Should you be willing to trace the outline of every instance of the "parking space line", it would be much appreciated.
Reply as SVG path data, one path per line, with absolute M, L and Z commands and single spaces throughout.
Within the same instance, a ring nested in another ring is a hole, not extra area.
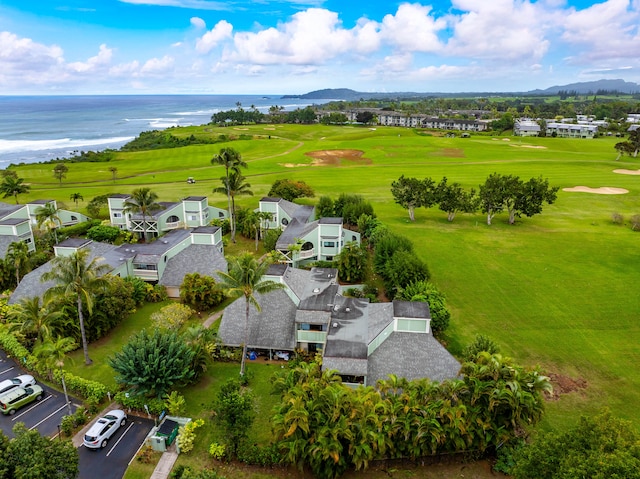
M 41 420 L 41 421 L 30 428 L 29 429 L 29 430 L 33 430 L 34 429 L 38 426 L 52 417 L 62 410 L 68 406 L 65 404 L 55 411 L 48 416 Z
M 12 417 L 12 421 L 15 421 L 35 408 L 44 403 L 48 400 L 53 397 L 52 395 L 48 395 L 40 401 L 38 402 L 28 409 L 19 414 Z
M 121 436 L 111 448 L 106 455 L 107 458 L 113 451 L 119 443 L 124 437 L 129 430 L 134 426 L 134 422 L 131 422 L 129 426 Z
M 3 374 L 10 371 L 14 369 L 14 367 L 11 367 L 2 371 L 0 371 L 0 374 Z

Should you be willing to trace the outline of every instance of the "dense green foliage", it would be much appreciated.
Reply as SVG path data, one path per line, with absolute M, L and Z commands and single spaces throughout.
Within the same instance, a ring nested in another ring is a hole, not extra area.
M 295 199 L 303 197 L 314 197 L 314 192 L 313 188 L 301 180 L 279 179 L 274 182 L 268 193 L 268 196 L 273 197 L 278 197 L 293 202 Z
M 122 350 L 109 359 L 109 364 L 116 373 L 116 381 L 137 396 L 161 397 L 170 391 L 176 386 L 183 386 L 193 381 L 196 377 L 195 371 L 191 368 L 194 352 L 178 334 L 174 331 L 155 329 L 151 334 L 145 329 L 133 336 Z
M 540 435 L 529 445 L 521 448 L 515 459 L 516 464 L 512 472 L 516 479 L 580 479 L 584 478 L 599 479 L 624 478 L 629 479 L 640 478 L 640 435 L 630 422 L 613 417 L 608 410 L 592 418 L 584 417 L 572 428 L 563 432 L 552 432 Z
M 70 440 L 54 440 L 41 436 L 37 430 L 28 430 L 23 423 L 18 423 L 12 428 L 16 438 L 9 441 L 5 435 L 0 432 L 0 479 L 75 479 L 78 474 L 79 455 L 77 450 Z
M 227 381 L 220 390 L 216 399 L 213 404 L 213 410 L 215 415 L 215 419 L 223 428 L 227 453 L 230 458 L 235 458 L 248 437 L 250 429 L 255 417 L 254 402 L 254 398 L 250 391 L 241 384 L 238 380 L 233 379 Z
M 435 334 L 445 331 L 449 325 L 451 314 L 447 306 L 445 296 L 434 284 L 423 280 L 412 282 L 400 289 L 395 299 L 410 301 L 420 301 L 428 303 L 431 315 L 431 328 Z
M 367 272 L 368 261 L 369 257 L 368 252 L 365 246 L 361 246 L 354 242 L 347 242 L 344 246 L 340 254 L 335 259 L 336 265 L 338 269 L 338 275 L 341 280 L 352 283 L 358 282 L 364 279 Z
M 215 143 L 217 141 L 192 135 L 188 137 L 179 137 L 172 135 L 170 129 L 161 131 L 156 130 L 148 131 L 140 133 L 138 137 L 121 147 L 121 151 L 135 151 L 159 149 L 174 148 L 182 147 L 190 145 L 207 144 Z
M 198 273 L 190 273 L 184 276 L 182 285 L 180 287 L 180 295 L 181 301 L 199 311 L 208 311 L 219 305 L 225 298 L 224 293 L 213 277 L 202 275 Z
M 97 242 L 101 242 L 114 243 L 121 234 L 121 230 L 117 227 L 105 225 L 97 225 L 92 227 L 88 230 L 86 234 L 87 238 Z
M 483 352 L 462 366 L 463 378 L 437 383 L 428 380 L 408 381 L 392 377 L 377 384 L 378 388 L 362 387 L 354 390 L 344 386 L 335 371 L 321 371 L 320 365 L 303 363 L 281 374 L 274 384 L 283 395 L 273 420 L 275 436 L 286 461 L 301 468 L 308 466 L 317 478 L 337 478 L 349 468 L 364 469 L 375 459 L 396 458 L 416 459 L 438 453 L 472 451 L 482 451 L 495 447 L 520 433 L 523 427 L 538 423 L 543 413 L 542 392 L 549 387 L 548 379 L 534 370 L 525 370 L 508 358 Z

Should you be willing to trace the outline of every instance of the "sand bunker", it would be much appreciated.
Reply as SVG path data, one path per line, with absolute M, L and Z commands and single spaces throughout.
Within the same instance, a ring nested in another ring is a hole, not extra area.
M 628 193 L 628 190 L 621 188 L 612 187 L 608 187 L 592 188 L 584 186 L 577 186 L 570 188 L 563 188 L 563 191 L 570 192 L 581 192 L 599 194 L 609 195 L 624 194 Z
M 515 147 L 523 148 L 538 149 L 547 149 L 547 147 L 538 145 L 526 145 L 514 144 L 510 144 L 510 146 Z
M 618 169 L 616 169 L 612 171 L 617 174 L 636 175 L 640 175 L 640 169 L 638 170 Z
M 323 150 L 308 152 L 304 154 L 314 159 L 311 164 L 313 166 L 330 166 L 328 165 L 338 166 L 345 160 L 351 162 L 366 164 L 371 164 L 372 162 L 370 159 L 362 157 L 364 151 L 356 150 L 344 149 L 346 150 Z

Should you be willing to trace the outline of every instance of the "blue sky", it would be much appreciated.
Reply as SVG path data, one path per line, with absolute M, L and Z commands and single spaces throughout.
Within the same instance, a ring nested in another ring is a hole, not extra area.
M 332 0 L 237 0 L 233 1 L 199 0 L 2 0 L 0 7 L 0 94 L 143 94 L 166 93 L 203 94 L 296 94 L 324 88 L 349 88 L 360 91 L 407 91 L 432 92 L 483 91 L 520 91 L 604 78 L 619 78 L 640 83 L 640 0 L 609 0 L 601 2 L 582 0 L 462 0 L 419 2 Z

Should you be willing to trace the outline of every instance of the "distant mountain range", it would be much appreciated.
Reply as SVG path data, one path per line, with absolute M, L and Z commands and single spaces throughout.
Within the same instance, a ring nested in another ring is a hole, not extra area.
M 507 96 L 520 95 L 548 95 L 556 94 L 560 91 L 568 91 L 580 94 L 592 94 L 603 90 L 631 94 L 640 92 L 640 84 L 619 79 L 613 80 L 602 79 L 597 81 L 581 82 L 557 86 L 553 86 L 543 90 L 539 89 L 523 92 L 465 92 L 453 93 L 431 92 L 360 92 L 345 88 L 316 90 L 302 95 L 286 95 L 281 98 L 296 98 L 312 100 L 342 100 L 353 101 L 364 99 L 423 98 L 429 96 L 443 97 L 460 96 L 490 96 L 503 95 Z

